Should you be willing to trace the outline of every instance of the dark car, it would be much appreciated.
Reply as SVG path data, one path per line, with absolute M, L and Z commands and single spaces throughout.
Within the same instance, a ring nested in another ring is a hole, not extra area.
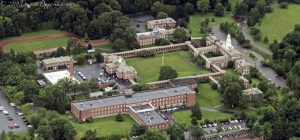
M 15 128 L 14 127 L 14 125 L 10 124 L 7 126 L 11 129 Z
M 10 116 L 7 116 L 8 120 L 11 121 L 14 119 Z

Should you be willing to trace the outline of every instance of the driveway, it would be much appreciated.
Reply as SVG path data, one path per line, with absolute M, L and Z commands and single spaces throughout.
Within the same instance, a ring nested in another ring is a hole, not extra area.
M 11 121 L 9 121 L 6 116 L 2 113 L 0 113 L 0 132 L 4 131 L 3 130 L 7 132 L 9 131 L 18 132 L 23 131 L 27 131 L 28 129 L 28 128 L 23 121 L 20 116 L 17 115 L 16 112 L 17 111 L 15 107 L 11 107 L 9 103 L 9 101 L 2 91 L 0 91 L 0 106 L 2 106 L 9 112 L 9 116 L 10 116 L 14 119 Z M 8 125 L 11 124 L 15 124 L 15 123 L 19 125 L 21 127 L 17 128 L 13 128 L 13 129 L 8 128 Z
M 232 38 L 232 44 L 237 47 L 237 48 L 241 53 L 242 51 L 242 58 L 246 60 L 248 62 L 254 65 L 269 81 L 277 86 L 284 87 L 286 87 L 286 80 L 281 77 L 277 77 L 277 76 L 276 72 L 272 69 L 268 67 L 263 66 L 261 63 L 262 59 L 263 60 L 265 59 L 259 54 L 251 50 L 242 48 L 238 43 L 236 39 Z M 213 29 L 214 35 L 222 40 L 226 40 L 227 35 L 220 30 L 219 27 L 220 26 L 213 26 Z M 255 61 L 246 56 L 247 52 L 249 52 L 253 54 L 258 59 Z M 256 45 L 258 45 L 257 43 Z M 261 46 L 260 48 L 262 48 Z M 268 51 L 270 51 L 269 49 Z

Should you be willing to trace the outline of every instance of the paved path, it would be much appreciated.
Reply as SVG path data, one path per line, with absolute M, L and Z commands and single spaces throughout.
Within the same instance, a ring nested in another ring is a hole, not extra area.
M 261 63 L 262 59 L 263 60 L 265 59 L 259 54 L 251 50 L 242 48 L 238 43 L 236 40 L 237 39 L 232 38 L 232 44 L 235 46 L 237 46 L 237 48 L 241 53 L 242 51 L 242 58 L 244 59 L 248 62 L 254 65 L 266 78 L 270 80 L 270 82 L 275 84 L 276 86 L 285 87 L 286 87 L 286 81 L 281 77 L 277 77 L 277 76 L 276 72 L 272 69 L 268 67 L 263 66 Z M 214 35 L 222 40 L 226 40 L 227 35 L 220 31 L 219 26 L 213 26 L 213 29 Z M 251 53 L 258 59 L 255 61 L 246 56 L 247 52 Z M 261 46 L 260 48 L 262 48 Z M 265 47 L 264 49 L 266 49 Z
M 250 40 L 251 45 L 255 48 L 265 53 L 265 54 L 272 55 L 273 53 L 268 49 L 261 46 L 260 42 L 254 40 L 253 38 L 248 31 L 248 27 L 247 24 L 241 24 L 242 33 L 243 33 L 246 39 Z
M 221 112 L 219 110 L 205 107 L 204 106 L 200 106 L 201 110 L 205 110 L 211 112 Z

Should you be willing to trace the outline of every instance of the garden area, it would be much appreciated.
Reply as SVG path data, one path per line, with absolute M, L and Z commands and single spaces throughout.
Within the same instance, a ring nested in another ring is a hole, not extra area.
M 162 64 L 162 60 L 163 54 L 157 54 L 156 56 L 152 57 L 137 57 L 126 59 L 127 64 L 134 67 L 137 71 L 138 75 L 138 82 L 146 83 L 151 82 L 158 81 L 160 68 Z M 176 70 L 178 74 L 178 77 L 190 76 L 210 73 L 210 71 L 208 70 L 200 69 L 197 65 L 197 64 L 192 62 L 191 60 L 191 56 L 190 52 L 186 51 L 178 51 L 174 52 L 166 53 L 164 55 L 164 66 L 169 66 Z
M 292 31 L 293 31 L 294 27 L 295 24 L 300 23 L 300 14 L 299 16 L 300 10 L 300 6 L 295 4 L 289 4 L 287 8 L 288 9 L 284 9 L 280 8 L 278 4 L 274 4 L 272 7 L 273 9 L 273 13 L 266 14 L 262 20 L 261 23 L 258 23 L 257 26 L 260 30 L 262 33 L 262 37 L 268 36 L 267 37 L 269 41 L 269 43 L 263 43 L 263 46 L 267 48 L 269 47 L 268 44 L 272 43 L 274 39 L 275 40 L 281 41 L 285 35 Z

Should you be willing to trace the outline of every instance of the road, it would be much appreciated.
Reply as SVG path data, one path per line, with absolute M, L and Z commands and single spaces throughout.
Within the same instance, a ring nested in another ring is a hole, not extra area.
M 259 54 L 251 50 L 242 48 L 238 43 L 236 39 L 232 38 L 232 40 L 231 40 L 233 45 L 236 46 L 239 51 L 242 52 L 242 58 L 246 60 L 248 62 L 254 65 L 266 78 L 270 80 L 270 82 L 276 85 L 276 86 L 285 87 L 286 87 L 286 80 L 281 77 L 277 77 L 277 76 L 276 72 L 272 69 L 268 67 L 263 66 L 261 63 L 262 59 L 263 60 L 265 59 Z M 213 26 L 213 29 L 214 35 L 222 40 L 226 40 L 227 35 L 220 31 L 219 26 Z M 249 52 L 253 54 L 257 58 L 255 61 L 246 56 L 247 52 Z M 263 47 L 258 47 L 261 48 Z M 256 45 L 258 45 L 257 43 Z
M 9 101 L 2 91 L 0 91 L 0 106 L 4 106 L 4 107 L 9 113 L 9 117 L 10 115 L 13 119 L 13 121 L 9 121 L 6 116 L 2 113 L 0 113 L 0 132 L 4 131 L 3 130 L 7 132 L 10 131 L 16 132 L 27 131 L 28 129 L 28 128 L 23 121 L 20 116 L 19 117 L 16 113 L 17 109 L 11 106 L 10 107 Z M 9 124 L 13 124 L 16 123 L 21 126 L 18 128 L 11 129 L 9 128 L 8 127 Z

